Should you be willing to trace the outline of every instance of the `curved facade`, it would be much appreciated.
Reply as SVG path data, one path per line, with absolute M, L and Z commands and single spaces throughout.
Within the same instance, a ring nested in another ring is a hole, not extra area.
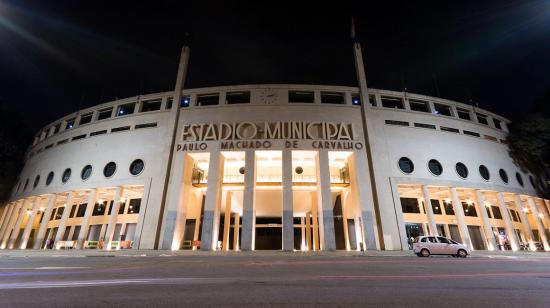
M 509 121 L 490 112 L 452 101 L 408 93 L 368 89 L 368 102 L 362 102 L 357 88 L 347 87 L 299 85 L 251 85 L 184 90 L 179 104 L 172 103 L 173 92 L 144 95 L 111 102 L 76 112 L 48 125 L 38 133 L 27 154 L 26 163 L 10 200 L 1 213 L 0 246 L 5 249 L 82 248 L 104 248 L 239 250 L 280 249 L 289 250 L 380 249 L 393 250 L 408 249 L 410 238 L 423 234 L 437 234 L 451 237 L 476 249 L 548 249 L 549 201 L 537 198 L 534 186 L 538 181 L 515 166 L 504 142 Z

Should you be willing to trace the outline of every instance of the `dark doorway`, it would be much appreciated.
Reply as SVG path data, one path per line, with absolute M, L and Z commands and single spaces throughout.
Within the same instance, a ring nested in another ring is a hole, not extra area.
M 334 224 L 335 240 L 337 250 L 344 250 L 346 249 L 343 218 L 343 213 L 341 201 L 341 196 L 337 195 L 333 209 Z

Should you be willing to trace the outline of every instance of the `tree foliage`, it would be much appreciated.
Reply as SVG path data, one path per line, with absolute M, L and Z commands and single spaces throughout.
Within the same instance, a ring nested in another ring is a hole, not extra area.
M 15 184 L 17 177 L 22 167 L 25 151 L 29 144 L 30 138 L 30 133 L 28 128 L 25 124 L 22 116 L 18 113 L 2 106 L 0 101 L 0 204 L 9 197 L 12 189 Z

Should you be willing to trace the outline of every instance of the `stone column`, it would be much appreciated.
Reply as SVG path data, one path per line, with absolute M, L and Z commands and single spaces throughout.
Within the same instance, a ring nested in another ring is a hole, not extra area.
M 534 242 L 534 236 L 531 228 L 529 224 L 528 218 L 525 212 L 524 211 L 524 206 L 522 201 L 520 195 L 515 195 L 515 202 L 518 209 L 518 213 L 520 217 L 524 231 L 527 236 L 528 241 L 530 250 L 535 251 L 537 250 L 536 246 Z
M 487 210 L 485 204 L 485 199 L 482 192 L 479 190 L 475 191 L 476 200 L 482 220 L 483 224 L 483 228 L 485 236 L 487 243 L 488 250 L 493 251 L 497 249 L 496 241 L 494 235 L 492 231 L 492 227 L 489 218 L 487 214 Z
M 513 227 L 512 221 L 503 196 L 502 192 L 498 192 L 497 194 L 499 205 L 499 206 L 505 225 L 507 236 L 509 238 L 511 246 L 513 251 L 515 251 L 519 250 L 519 241 L 516 233 L 514 228 Z
M 224 159 L 219 149 L 213 149 L 210 154 L 207 189 L 205 198 L 202 230 L 201 237 L 201 250 L 208 251 L 212 251 L 217 249 L 218 233 L 220 214 L 220 204 L 222 191 L 221 186 L 223 178 L 223 169 Z
M 3 229 L 4 223 L 7 219 L 6 218 L 7 215 L 9 217 L 8 213 L 11 208 L 11 204 L 6 204 L 2 210 L 2 215 L 0 219 L 0 235 L 1 237 L 1 232 Z
M 231 220 L 231 192 L 228 191 L 226 194 L 226 201 L 224 215 L 224 225 L 223 236 L 222 247 L 222 251 L 228 251 L 229 245 L 230 222 Z
M 463 208 L 461 203 L 459 199 L 457 191 L 455 187 L 451 187 L 451 193 L 453 200 L 453 206 L 460 234 L 464 245 L 471 249 L 473 248 L 466 223 L 465 222 L 465 217 Z
M 550 215 L 548 211 L 548 209 L 546 205 L 546 201 L 543 199 L 539 198 L 540 202 L 541 202 L 539 210 L 540 215 L 542 216 L 543 225 L 549 232 L 550 230 Z M 550 243 L 550 238 L 549 241 Z
M 24 217 L 27 215 L 27 204 L 29 200 L 25 199 L 22 206 L 17 219 L 13 228 L 13 231 L 10 237 L 8 244 L 8 249 L 13 249 L 15 245 L 15 243 L 18 237 Z
M 104 240 L 104 250 L 110 250 L 114 234 L 115 226 L 116 226 L 117 218 L 120 206 L 121 200 L 124 194 L 124 186 L 117 186 L 116 188 L 112 207 Z
M 6 225 L 2 239 L 2 242 L 0 247 L 1 249 L 5 249 L 8 245 L 8 243 L 12 229 L 17 220 L 21 213 L 23 206 L 24 200 L 23 200 L 16 202 L 16 203 L 13 208 L 11 213 L 7 224 Z
M 348 207 L 347 204 L 347 200 L 349 191 L 344 191 L 344 190 L 340 192 L 341 204 L 342 212 L 343 230 L 345 243 L 345 247 L 346 251 L 350 251 L 349 231 L 348 229 L 347 214 L 346 212 Z
M 168 192 L 165 209 L 164 221 L 161 232 L 161 249 L 169 249 L 176 250 L 180 249 L 184 234 L 185 228 L 187 207 L 190 195 L 190 189 L 192 185 L 193 160 L 189 154 L 177 154 L 183 157 L 177 157 L 173 168 L 174 172 L 170 176 L 168 187 Z
M 34 224 L 35 218 L 40 206 L 40 197 L 38 196 L 36 197 L 35 198 L 34 203 L 26 225 L 22 236 L 21 241 L 19 248 L 22 249 L 26 249 L 29 237 Z
M 321 192 L 312 192 L 313 196 L 312 197 L 312 208 L 311 212 L 312 222 L 312 242 L 313 240 L 312 247 L 313 251 L 317 251 L 321 249 L 320 245 L 319 237 L 320 239 L 320 232 L 318 214 L 318 200 L 317 195 Z
M 82 249 L 87 236 L 90 223 L 91 216 L 92 216 L 95 205 L 97 198 L 97 189 L 91 189 L 89 193 L 85 214 L 82 219 L 80 232 L 78 238 L 77 249 Z
M 318 197 L 321 211 L 319 213 L 320 222 L 322 222 L 321 237 L 321 245 L 323 250 L 332 251 L 336 250 L 335 235 L 334 225 L 333 208 L 334 206 L 332 202 L 330 172 L 328 150 L 319 150 L 317 157 L 317 167 Z
M 55 204 L 56 198 L 56 194 L 52 194 L 48 196 L 48 201 L 46 209 L 44 211 L 42 221 L 39 227 L 37 236 L 34 245 L 33 249 L 41 249 L 41 245 L 44 240 L 44 238 L 51 213 Z
M 13 212 L 14 214 L 14 210 L 17 206 L 17 203 L 14 202 L 14 203 L 9 204 L 5 210 L 4 209 L 5 215 L 5 216 L 4 220 L 0 229 L 0 245 L 2 244 L 2 240 L 4 236 L 4 232 L 8 229 L 8 225 L 9 225 L 12 218 Z
M 429 194 L 429 189 L 427 185 L 422 185 L 422 189 L 425 208 L 426 210 L 426 214 L 428 219 L 428 223 L 430 231 L 430 235 L 438 236 L 437 226 L 436 224 L 430 197 Z
M 282 235 L 283 239 L 282 244 L 282 250 L 287 251 L 293 251 L 294 247 L 294 233 L 293 210 L 293 201 L 292 178 L 292 151 L 289 149 L 284 149 L 282 152 L 282 204 L 283 209 L 282 218 Z
M 132 245 L 132 249 L 155 249 L 154 242 L 150 235 L 145 235 L 142 239 L 142 235 L 146 221 L 147 204 L 151 204 L 154 208 L 155 204 L 149 197 L 151 193 L 152 184 L 153 178 L 149 178 L 145 180 L 143 189 L 142 198 L 142 203 L 140 209 L 138 220 L 135 231 L 134 239 L 126 238 L 126 240 L 133 240 Z M 143 201 L 145 201 L 146 205 L 144 208 L 143 206 Z M 127 207 L 125 207 L 125 212 L 129 211 Z M 121 235 L 126 233 L 121 230 Z M 153 189 L 153 194 L 155 191 Z M 158 187 L 157 190 L 158 193 Z
M 243 204 L 243 211 L 241 233 L 241 250 L 246 251 L 254 250 L 255 244 L 255 222 L 256 218 L 255 209 L 255 194 L 256 172 L 256 162 L 254 150 L 247 150 L 245 153 L 245 168 L 244 181 Z
M 68 219 L 72 203 L 72 200 L 74 196 L 74 191 L 67 192 L 68 193 L 66 201 L 64 205 L 64 209 L 62 218 L 60 222 L 54 243 L 54 248 L 55 246 L 57 250 L 57 242 L 63 240 L 63 237 L 65 232 L 67 220 Z M 82 226 L 81 231 L 86 231 Z
M 234 251 L 238 251 L 239 249 L 239 240 L 240 222 L 240 217 L 239 213 L 235 213 L 234 216 L 234 230 L 233 249 Z
M 529 196 L 527 199 L 530 208 L 533 214 L 533 217 L 536 223 L 538 231 L 539 231 L 539 235 L 545 251 L 549 251 L 550 247 L 544 226 L 539 215 L 539 212 L 536 204 L 533 198 Z
M 311 232 L 311 212 L 307 212 L 306 215 L 306 237 L 307 249 L 308 251 L 312 251 L 313 249 L 312 245 Z

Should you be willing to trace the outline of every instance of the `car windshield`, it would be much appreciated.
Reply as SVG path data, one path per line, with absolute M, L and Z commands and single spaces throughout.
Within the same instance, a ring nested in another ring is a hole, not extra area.
M 459 243 L 450 239 L 449 240 L 450 242 L 454 244 L 459 244 Z

